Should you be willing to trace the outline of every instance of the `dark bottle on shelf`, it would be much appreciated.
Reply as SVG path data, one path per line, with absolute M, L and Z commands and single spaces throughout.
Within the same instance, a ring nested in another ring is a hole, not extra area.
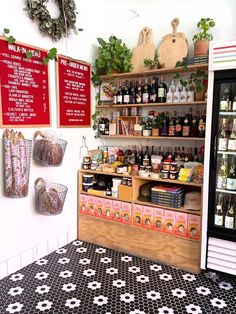
M 165 159 L 164 158 L 164 156 L 163 147 L 161 146 L 159 146 L 157 154 L 158 156 L 162 156 L 162 159 L 161 160 Z
M 118 104 L 122 104 L 122 86 L 120 81 L 119 84 L 119 85 L 116 96 L 116 103 Z
M 182 121 L 180 115 L 178 115 L 177 119 L 176 117 L 175 126 L 175 134 L 177 137 L 181 137 L 182 135 Z
M 167 87 L 163 79 L 163 77 L 161 77 L 161 80 L 158 86 L 158 96 L 157 101 L 160 103 L 165 103 L 166 101 Z
M 232 229 L 234 229 L 235 223 L 235 211 L 234 204 L 233 195 L 230 195 L 230 199 L 229 201 L 227 210 L 225 214 L 225 222 L 224 224 L 225 228 Z
M 216 205 L 215 211 L 215 215 L 214 222 L 215 226 L 219 226 L 222 227 L 224 223 L 223 218 L 224 218 L 223 215 L 224 217 L 223 210 L 223 195 L 221 194 L 219 194 L 218 199 L 218 201 Z
M 108 118 L 104 118 L 104 125 L 105 123 L 104 131 L 104 135 L 109 135 L 109 119 Z
M 139 146 L 137 154 L 137 163 L 139 166 L 139 168 L 142 164 L 143 166 L 143 157 L 144 159 L 143 153 L 142 146 Z
M 168 135 L 171 136 L 175 136 L 176 134 L 175 126 L 176 112 L 173 113 L 175 114 L 171 116 L 168 129 Z
M 185 117 L 183 122 L 182 135 L 184 137 L 189 137 L 190 135 L 190 123 L 189 119 L 188 114 L 185 114 Z
M 168 136 L 169 120 L 169 113 L 167 112 L 165 112 L 165 115 L 162 122 L 161 132 L 161 136 Z
M 226 189 L 234 191 L 236 191 L 236 170 L 235 159 L 234 161 L 232 160 L 230 164 L 230 166 L 226 181 Z
M 197 147 L 195 147 L 194 150 L 193 161 L 195 162 L 199 162 L 198 151 Z
M 206 112 L 205 109 L 202 113 L 200 119 L 199 117 L 198 130 L 198 136 L 201 137 L 205 137 L 205 133 L 206 119 Z
M 99 135 L 105 135 L 105 118 L 102 116 L 101 116 L 98 123 L 98 127 Z
M 139 81 L 136 81 L 136 92 L 135 90 L 136 94 L 136 102 L 137 104 L 141 104 L 142 100 L 142 90 L 141 81 L 139 78 Z
M 181 161 L 185 161 L 185 156 L 186 156 L 185 152 L 185 148 L 183 145 L 182 150 L 180 154 Z
M 106 195 L 108 196 L 112 196 L 111 184 L 109 181 L 107 184 Z
M 156 103 L 157 99 L 157 79 L 154 77 L 153 76 L 151 83 L 150 91 L 149 102 L 152 103 Z
M 197 137 L 198 135 L 198 118 L 195 114 L 192 119 L 191 132 L 191 137 Z
M 129 89 L 128 85 L 128 81 L 127 79 L 123 86 L 122 93 L 122 103 L 125 104 L 129 104 L 130 100 Z
M 142 88 L 142 103 L 148 103 L 149 101 L 149 89 L 148 80 L 146 77 L 145 82 L 145 83 Z
M 135 86 L 134 81 L 133 79 L 130 83 L 130 93 L 129 102 L 130 104 L 134 104 L 136 103 L 136 99 Z

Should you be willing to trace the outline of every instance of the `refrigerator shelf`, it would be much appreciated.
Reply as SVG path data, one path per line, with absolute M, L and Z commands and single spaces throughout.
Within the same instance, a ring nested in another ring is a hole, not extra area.
M 221 189 L 216 189 L 216 192 L 225 193 L 229 194 L 233 194 L 236 195 L 236 191 L 227 190 Z
M 219 112 L 219 115 L 225 116 L 223 115 L 228 116 L 236 116 L 236 112 L 226 112 L 222 111 L 224 112 Z
M 231 151 L 233 152 L 229 151 L 217 151 L 217 154 L 221 154 L 224 155 L 222 154 L 229 155 L 236 155 L 236 152 Z

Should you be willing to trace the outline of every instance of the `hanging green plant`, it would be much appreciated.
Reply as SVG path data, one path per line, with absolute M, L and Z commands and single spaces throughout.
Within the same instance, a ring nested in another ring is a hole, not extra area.
M 63 37 L 68 37 L 69 31 L 72 29 L 77 34 L 76 25 L 75 27 L 76 19 L 76 6 L 74 0 L 54 0 L 58 6 L 60 13 L 58 18 L 52 18 L 46 6 L 48 0 L 26 0 L 26 7 L 25 9 L 29 15 L 30 19 L 38 21 L 38 27 L 40 31 L 45 35 L 51 37 L 54 41 L 58 41 Z M 83 29 L 79 29 L 80 32 Z

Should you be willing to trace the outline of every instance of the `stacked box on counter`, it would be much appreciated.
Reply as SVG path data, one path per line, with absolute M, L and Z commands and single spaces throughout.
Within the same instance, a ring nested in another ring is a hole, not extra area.
M 112 200 L 108 199 L 104 199 L 104 218 L 110 220 L 112 220 Z
M 114 201 L 113 199 L 112 204 L 112 218 L 114 221 L 121 222 L 121 218 L 122 202 L 120 201 Z
M 131 203 L 122 202 L 122 215 L 121 222 L 125 224 L 130 224 L 132 223 L 131 210 Z
M 165 214 L 165 210 L 160 208 L 153 208 L 153 219 L 154 223 L 153 228 L 154 230 L 160 232 L 164 232 L 164 228 Z
M 87 212 L 88 214 L 88 199 L 87 195 L 85 195 L 81 194 L 80 197 L 79 209 L 80 213 L 86 214 Z
M 142 209 L 143 217 L 142 222 L 143 220 L 142 226 L 147 229 L 153 229 L 153 208 L 148 206 L 143 206 L 143 211 Z
M 88 204 L 88 214 L 93 216 L 94 214 L 95 216 L 95 206 L 96 202 L 95 201 L 96 197 L 92 196 L 87 196 Z
M 95 216 L 102 218 L 104 217 L 104 203 L 105 199 L 101 198 L 95 197 Z
M 200 237 L 200 216 L 195 215 L 191 214 L 188 214 L 188 238 L 194 239 L 198 240 Z
M 175 208 L 179 208 L 183 206 L 184 200 L 184 192 L 183 188 L 179 187 L 173 187 L 162 185 L 157 185 L 159 186 L 154 186 L 151 190 L 151 203 L 162 206 L 166 206 Z

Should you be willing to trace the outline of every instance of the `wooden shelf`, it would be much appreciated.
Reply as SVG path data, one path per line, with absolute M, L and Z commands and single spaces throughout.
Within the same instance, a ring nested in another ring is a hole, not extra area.
M 80 171 L 84 173 L 93 174 L 99 174 L 111 176 L 118 177 L 126 177 L 141 180 L 154 181 L 158 182 L 174 184 L 192 186 L 202 188 L 203 184 L 200 184 L 192 182 L 186 182 L 177 180 L 163 179 L 159 178 L 143 177 L 135 175 L 130 175 L 114 173 L 110 173 L 94 170 L 96 171 L 89 170 L 85 170 L 81 169 Z
M 150 139 L 167 140 L 175 140 L 192 141 L 190 140 L 199 141 L 204 141 L 205 139 L 206 138 L 196 137 L 180 137 L 162 136 L 143 136 L 125 135 L 100 135 L 100 138 L 107 138 L 112 139 L 127 138 L 135 139 L 133 138 L 140 139 Z
M 81 194 L 93 196 L 107 199 L 115 200 L 124 202 L 131 203 L 131 201 L 124 200 L 124 199 L 117 198 L 110 196 L 105 196 L 107 195 L 103 196 L 104 195 L 98 195 L 90 193 L 83 191 L 78 192 Z
M 199 216 L 201 215 L 201 211 L 200 210 L 196 211 L 198 210 L 188 210 L 183 207 L 177 208 L 170 207 L 161 205 L 157 205 L 150 202 L 144 202 L 136 200 L 132 203 L 137 204 L 145 206 L 155 207 L 162 208 L 168 210 L 180 212 L 191 214 L 194 214 Z
M 145 71 L 141 72 L 136 72 L 120 73 L 116 73 L 109 75 L 104 75 L 100 76 L 103 81 L 107 81 L 112 79 L 116 77 L 120 79 L 132 78 L 139 77 L 143 77 L 155 75 L 169 74 L 174 73 L 178 73 L 183 72 L 183 67 L 174 67 L 172 68 L 166 68 L 150 70 Z M 198 70 L 203 70 L 208 71 L 208 64 L 197 64 L 195 65 L 188 65 L 187 70 L 186 72 L 190 72 Z
M 162 263 L 196 273 L 200 272 L 199 262 L 200 254 L 200 245 L 199 241 L 189 239 L 163 233 L 156 232 L 152 230 L 146 230 L 146 229 L 98 218 L 91 216 L 80 214 L 78 217 L 78 239 L 99 245 L 101 245 L 109 248 L 155 261 L 159 261 Z
M 195 102 L 191 102 L 173 103 L 174 102 L 168 103 L 154 103 L 136 104 L 117 104 L 119 105 L 108 104 L 96 105 L 96 108 L 111 108 L 109 109 L 116 108 L 134 107 L 153 107 L 170 106 L 184 106 L 201 105 L 205 105 L 208 103 L 205 101 L 193 101 Z

